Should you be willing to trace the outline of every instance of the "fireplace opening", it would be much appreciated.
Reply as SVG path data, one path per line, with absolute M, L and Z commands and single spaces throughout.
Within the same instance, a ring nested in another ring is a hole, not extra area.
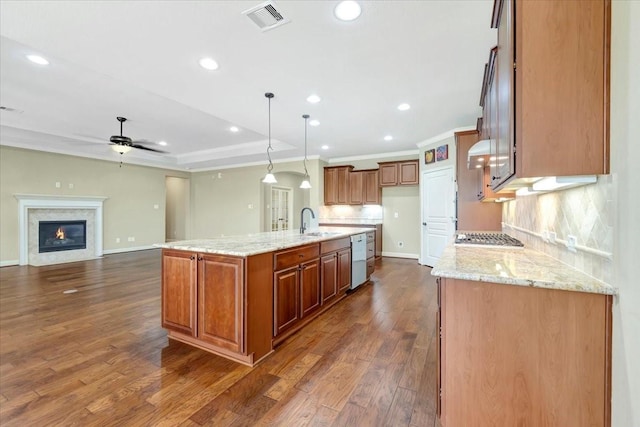
M 86 220 L 64 221 L 39 221 L 39 253 L 71 250 L 86 249 Z

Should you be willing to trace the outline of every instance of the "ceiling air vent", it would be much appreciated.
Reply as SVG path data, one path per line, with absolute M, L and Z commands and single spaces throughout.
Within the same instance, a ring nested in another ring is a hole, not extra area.
M 263 31 L 267 31 L 290 22 L 290 20 L 284 17 L 278 9 L 273 1 L 268 1 L 242 12 L 242 13 L 246 15 Z

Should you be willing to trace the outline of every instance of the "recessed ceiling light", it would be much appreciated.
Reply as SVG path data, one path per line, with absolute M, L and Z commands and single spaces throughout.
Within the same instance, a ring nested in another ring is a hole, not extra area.
M 234 133 L 239 131 L 239 128 L 235 126 L 232 126 L 228 129 L 232 132 L 234 132 Z
M 385 141 L 389 141 L 393 140 L 393 137 L 390 135 L 386 135 L 384 138 Z
M 397 106 L 398 110 L 403 111 L 409 110 L 411 108 L 409 104 L 405 103 L 403 103 Z
M 219 67 L 218 63 L 213 59 L 209 57 L 202 57 L 199 62 L 200 66 L 208 70 L 217 70 Z
M 321 98 L 317 95 L 313 94 L 306 98 L 309 103 L 317 103 L 321 101 Z
M 314 126 L 319 126 L 320 122 L 319 121 L 314 119 L 309 121 L 309 125 Z
M 356 19 L 360 16 L 361 12 L 361 8 L 359 4 L 355 1 L 347 0 L 349 1 L 342 1 L 336 6 L 334 10 L 335 16 L 339 19 L 343 21 L 351 21 Z
M 159 141 L 158 144 L 162 146 L 166 146 L 168 145 L 166 141 Z
M 38 55 L 27 55 L 26 57 L 32 62 L 37 64 L 40 65 L 49 65 L 49 61 L 43 57 Z
M 327 145 L 323 145 L 320 147 L 324 150 L 330 149 L 329 148 L 329 146 Z

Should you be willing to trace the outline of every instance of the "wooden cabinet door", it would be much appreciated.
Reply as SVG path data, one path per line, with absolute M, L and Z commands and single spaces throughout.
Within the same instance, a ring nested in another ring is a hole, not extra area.
M 398 165 L 395 163 L 391 163 L 387 164 L 379 164 L 379 187 L 388 186 L 394 186 L 398 185 Z
M 197 265 L 196 254 L 192 252 L 168 250 L 164 249 L 162 260 L 162 327 L 192 336 L 196 336 L 197 314 Z
M 349 185 L 349 204 L 354 205 L 360 205 L 364 203 L 364 195 L 363 184 L 364 172 L 358 171 L 348 173 Z
M 299 278 L 300 282 L 301 310 L 301 318 L 305 317 L 320 308 L 321 304 L 320 283 L 320 262 L 318 258 L 314 260 L 300 265 L 300 274 Z
M 322 256 L 320 263 L 321 263 L 321 278 L 322 300 L 322 304 L 328 303 L 330 301 L 337 295 L 338 289 L 337 283 L 338 278 L 337 273 L 338 273 L 337 260 L 335 253 Z
M 349 198 L 350 194 L 349 187 L 349 176 L 351 167 L 347 166 L 345 167 L 336 168 L 337 189 L 336 202 L 338 204 L 349 204 Z
M 363 172 L 363 187 L 364 197 L 363 204 L 372 205 L 382 205 L 382 198 L 381 189 L 379 185 L 379 174 L 378 170 L 368 170 Z
M 337 203 L 337 170 L 334 168 L 324 168 L 324 205 L 332 205 Z
M 236 352 L 242 353 L 244 349 L 244 266 L 242 258 L 208 254 L 199 254 L 199 295 L 198 336 L 202 340 Z
M 351 249 L 345 249 L 337 252 L 337 265 L 338 269 L 337 274 L 337 278 L 338 292 L 341 293 L 345 291 L 351 287 Z
M 300 318 L 299 278 L 300 274 L 299 267 L 296 266 L 285 270 L 277 271 L 274 275 L 274 329 L 273 333 L 275 337 L 292 327 Z
M 496 154 L 492 170 L 492 185 L 494 189 L 515 174 L 514 143 L 514 41 L 514 25 L 513 0 L 504 0 L 498 30 L 498 49 L 497 53 L 494 79 L 490 93 L 492 104 L 492 123 L 492 128 L 496 133 L 490 136 L 496 141 Z
M 399 185 L 417 185 L 419 182 L 419 167 L 418 162 L 417 160 L 411 161 L 399 163 Z

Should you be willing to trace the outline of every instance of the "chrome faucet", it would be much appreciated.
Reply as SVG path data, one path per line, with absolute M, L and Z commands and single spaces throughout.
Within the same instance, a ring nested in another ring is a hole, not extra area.
M 308 207 L 304 207 L 301 211 L 300 216 L 300 225 L 301 223 L 300 230 L 300 234 L 304 234 L 304 233 L 306 229 L 306 225 L 304 222 L 304 214 L 305 210 L 309 211 L 311 215 L 311 218 L 315 218 L 315 215 L 312 209 Z

